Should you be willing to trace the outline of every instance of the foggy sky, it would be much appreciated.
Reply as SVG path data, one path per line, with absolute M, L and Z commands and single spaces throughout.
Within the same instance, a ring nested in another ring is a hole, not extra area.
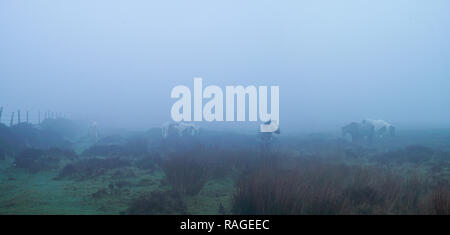
M 193 77 L 202 77 L 204 85 L 217 85 L 223 88 L 227 85 L 280 85 L 280 125 L 285 131 L 328 130 L 336 129 L 350 121 L 359 121 L 365 118 L 384 119 L 398 126 L 411 127 L 450 127 L 450 2 L 445 0 L 417 1 L 410 0 L 346 1 L 205 1 L 114 1 L 108 0 L 46 1 L 0 0 L 0 106 L 4 106 L 6 118 L 17 109 L 35 111 L 49 110 L 71 114 L 73 118 L 91 120 L 103 125 L 131 128 L 151 128 L 170 120 L 170 107 L 176 101 L 170 98 L 171 89 L 179 84 L 193 87 Z M 219 126 L 224 124 L 210 122 L 210 126 Z

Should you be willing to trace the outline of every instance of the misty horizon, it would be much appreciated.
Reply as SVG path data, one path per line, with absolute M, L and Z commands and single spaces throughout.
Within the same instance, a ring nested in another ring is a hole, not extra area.
M 27 110 L 35 121 L 39 112 L 58 112 L 76 120 L 96 121 L 100 126 L 132 129 L 149 129 L 171 120 L 170 110 L 175 100 L 170 97 L 171 89 L 178 85 L 185 85 L 193 89 L 193 77 L 202 77 L 204 86 L 215 85 L 222 87 L 229 85 L 280 86 L 280 128 L 285 133 L 325 131 L 339 131 L 342 125 L 367 118 L 387 120 L 400 128 L 450 128 L 450 54 L 449 3 L 445 1 L 424 2 L 420 1 L 349 1 L 344 4 L 332 1 L 302 1 L 286 5 L 263 1 L 213 3 L 206 1 L 175 2 L 167 1 L 160 3 L 141 1 L 123 3 L 109 1 L 45 2 L 5 1 L 0 4 L 0 79 L 0 106 L 4 107 L 2 123 L 8 124 L 11 113 L 21 109 L 23 121 Z M 231 123 L 203 122 L 198 124 L 207 128 L 239 131 L 256 129 L 260 122 Z

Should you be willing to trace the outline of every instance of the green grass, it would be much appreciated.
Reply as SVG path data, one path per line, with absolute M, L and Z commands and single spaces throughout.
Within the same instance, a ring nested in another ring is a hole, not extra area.
M 1 174 L 0 179 L 0 214 L 118 214 L 127 209 L 129 202 L 139 194 L 145 192 L 169 190 L 170 186 L 161 183 L 165 174 L 160 170 L 149 172 L 132 167 L 128 168 L 135 173 L 136 177 L 114 179 L 115 170 L 108 171 L 105 175 L 91 179 L 81 181 L 68 179 L 57 180 L 53 179 L 58 175 L 58 170 L 42 172 L 35 174 L 13 167 L 11 159 L 0 161 Z M 231 210 L 231 201 L 234 190 L 234 182 L 233 175 L 223 179 L 209 181 L 197 196 L 188 196 L 184 198 L 187 205 L 189 214 L 217 214 L 221 203 L 227 213 Z M 128 183 L 118 191 L 110 191 L 109 185 L 119 181 Z M 100 191 L 99 197 L 93 196 Z M 107 193 L 101 195 L 102 190 Z

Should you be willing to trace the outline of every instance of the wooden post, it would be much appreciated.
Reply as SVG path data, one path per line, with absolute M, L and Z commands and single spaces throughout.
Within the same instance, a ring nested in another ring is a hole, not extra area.
M 38 122 L 39 126 L 41 122 L 41 114 L 39 110 L 38 112 Z
M 13 123 L 14 116 L 14 112 L 12 112 L 10 123 L 10 127 L 12 127 Z
M 29 113 L 30 112 L 26 111 L 26 122 L 28 125 L 29 121 Z
M 18 113 L 18 124 L 22 123 L 21 122 L 21 118 L 20 111 L 19 109 L 17 113 Z

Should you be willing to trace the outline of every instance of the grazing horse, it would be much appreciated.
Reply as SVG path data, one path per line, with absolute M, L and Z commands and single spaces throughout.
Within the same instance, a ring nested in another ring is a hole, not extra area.
M 395 136 L 395 127 L 389 123 L 383 120 L 376 120 L 370 119 L 366 119 L 362 121 L 363 126 L 364 125 L 370 125 L 374 127 L 374 133 L 375 137 L 379 138 L 383 138 L 387 136 Z
M 200 131 L 199 127 L 193 124 L 180 122 L 167 122 L 161 127 L 162 133 L 162 148 L 167 150 L 188 151 L 195 149 L 201 143 L 199 137 Z
M 373 129 L 374 128 L 369 125 L 365 125 L 361 123 L 353 122 L 343 127 L 342 128 L 342 136 L 345 137 L 348 133 L 351 137 L 353 143 L 362 144 L 362 143 L 366 143 L 371 144 L 373 140 Z
M 379 120 L 366 119 L 359 123 L 353 122 L 343 127 L 342 128 L 342 136 L 345 137 L 348 133 L 352 138 L 352 142 L 360 144 L 364 143 L 371 144 L 375 138 L 382 138 L 388 135 L 393 136 L 395 135 L 395 129 L 392 125 L 385 121 Z
M 199 134 L 199 127 L 193 124 L 191 124 L 180 122 L 176 123 L 168 122 L 162 125 L 162 134 L 163 138 L 168 138 L 176 136 L 177 137 L 195 136 Z

